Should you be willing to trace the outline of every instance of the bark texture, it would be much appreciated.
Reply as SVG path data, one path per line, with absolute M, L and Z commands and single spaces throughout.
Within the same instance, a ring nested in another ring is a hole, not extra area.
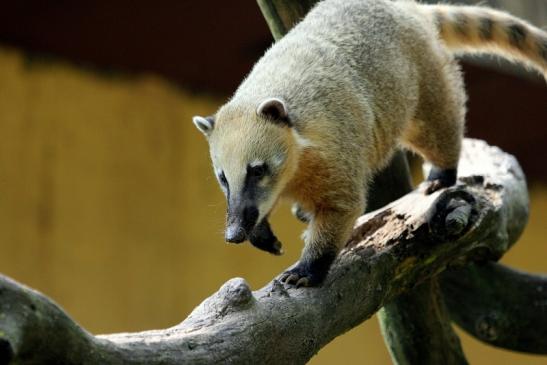
M 528 202 L 525 179 L 515 159 L 498 149 L 480 141 L 465 140 L 461 166 L 463 176 L 457 186 L 427 196 L 420 191 L 414 191 L 385 207 L 365 215 L 357 221 L 352 238 L 336 260 L 324 284 L 317 288 L 287 289 L 275 279 L 263 288 L 253 292 L 243 278 L 231 279 L 203 302 L 179 325 L 163 330 L 95 336 L 88 333 L 76 324 L 53 302 L 35 291 L 4 277 L 0 277 L 0 363 L 33 364 L 48 363 L 71 364 L 236 364 L 303 364 L 328 342 L 367 319 L 383 306 L 402 294 L 442 272 L 449 266 L 468 262 L 478 258 L 497 258 L 513 244 L 524 227 L 527 218 Z
M 502 265 L 490 262 L 471 264 L 463 268 L 448 270 L 442 274 L 442 291 L 452 319 L 461 327 L 478 339 L 488 344 L 517 351 L 541 354 L 547 354 L 547 275 L 533 275 L 505 267 Z
M 394 363 L 400 365 L 407 364 L 436 365 L 442 363 L 446 365 L 467 363 L 459 339 L 453 330 L 451 324 L 451 320 L 446 310 L 436 278 L 431 278 L 412 290 L 397 297 L 379 310 L 378 317 L 384 340 Z M 402 152 L 398 152 L 388 166 L 374 180 L 370 190 L 371 199 L 368 205 L 369 210 L 375 210 L 399 198 L 413 190 L 406 156 Z
M 394 363 L 399 365 L 426 364 L 467 364 L 459 339 L 452 328 L 450 317 L 445 307 L 436 277 L 432 278 L 408 293 L 402 294 L 393 301 L 385 305 L 378 313 L 382 333 Z

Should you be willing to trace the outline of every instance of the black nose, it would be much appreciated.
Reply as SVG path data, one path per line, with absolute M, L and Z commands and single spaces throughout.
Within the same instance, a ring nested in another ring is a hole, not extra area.
M 259 215 L 259 212 L 257 208 L 253 206 L 248 206 L 241 209 L 228 210 L 227 225 L 225 235 L 225 241 L 233 243 L 240 243 L 245 241 L 255 226 Z
M 246 233 L 242 226 L 241 226 L 237 224 L 231 224 L 233 225 L 229 225 L 226 229 L 225 236 L 225 240 L 228 242 L 235 243 L 239 243 L 243 242 L 246 238 Z

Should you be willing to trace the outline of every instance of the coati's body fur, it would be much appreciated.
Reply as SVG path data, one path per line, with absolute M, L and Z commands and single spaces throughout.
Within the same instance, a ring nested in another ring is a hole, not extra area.
M 419 4 L 412 1 L 368 0 L 326 0 L 321 2 L 297 25 L 259 60 L 230 101 L 221 108 L 214 118 L 193 120 L 208 138 L 214 165 L 228 198 L 228 221 L 238 214 L 254 220 L 252 227 L 234 228 L 239 238 L 250 238 L 266 229 L 265 240 L 256 246 L 279 254 L 279 245 L 267 223 L 267 216 L 280 196 L 291 199 L 306 213 L 310 224 L 304 236 L 305 246 L 299 264 L 282 277 L 285 281 L 299 285 L 316 285 L 322 281 L 337 253 L 347 240 L 355 220 L 363 211 L 367 198 L 366 182 L 387 163 L 398 146 L 403 145 L 420 154 L 436 167 L 430 178 L 437 188 L 454 184 L 464 127 L 466 97 L 459 67 L 452 54 L 458 52 L 489 52 L 524 62 L 547 76 L 547 33 L 505 13 L 482 7 Z M 257 175 L 255 195 L 251 198 L 258 208 L 256 212 L 236 213 L 232 206 L 252 204 L 235 202 L 252 184 L 248 174 Z M 253 163 L 266 165 L 268 172 L 250 173 Z

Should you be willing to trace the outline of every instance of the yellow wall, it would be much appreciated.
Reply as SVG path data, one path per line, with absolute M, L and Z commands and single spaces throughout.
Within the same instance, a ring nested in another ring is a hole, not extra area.
M 141 330 L 166 327 L 178 323 L 202 300 L 215 291 L 229 278 L 241 276 L 256 290 L 297 259 L 301 246 L 298 236 L 303 226 L 295 221 L 284 207 L 275 214 L 272 225 L 286 246 L 286 255 L 280 259 L 244 246 L 226 245 L 222 238 L 224 203 L 209 166 L 206 143 L 191 123 L 191 115 L 212 113 L 220 101 L 188 94 L 151 75 L 132 78 L 107 77 L 59 63 L 27 63 L 19 52 L 0 48 L 0 272 L 41 291 L 61 304 L 77 321 L 94 333 Z M 390 364 L 374 318 L 330 344 L 312 360 L 313 364 L 351 363 Z M 545 250 L 541 241 L 547 234 L 543 219 L 547 211 L 547 188 L 537 189 L 534 194 L 531 225 L 522 241 L 504 260 L 521 268 L 536 271 L 545 270 Z M 545 363 L 544 358 L 529 357 L 496 350 L 464 337 L 465 350 L 472 363 L 483 364 Z

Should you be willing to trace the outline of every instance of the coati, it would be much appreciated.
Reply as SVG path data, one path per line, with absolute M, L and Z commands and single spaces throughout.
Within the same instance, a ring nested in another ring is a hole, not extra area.
M 273 45 L 257 63 L 229 101 L 212 117 L 194 117 L 193 122 L 208 140 L 215 174 L 227 198 L 226 241 L 238 243 L 248 239 L 256 247 L 275 254 L 281 254 L 281 245 L 270 229 L 267 216 L 280 198 L 287 198 L 297 203 L 295 213 L 309 224 L 303 236 L 305 244 L 299 263 L 280 277 L 285 283 L 298 286 L 315 286 L 322 282 L 338 252 L 348 239 L 356 218 L 362 213 L 367 200 L 367 190 L 364 183 L 386 164 L 398 146 L 404 146 L 420 154 L 435 166 L 428 177 L 429 192 L 455 184 L 464 126 L 466 96 L 459 67 L 453 56 L 458 53 L 491 53 L 522 62 L 547 76 L 547 33 L 506 13 L 478 6 L 425 5 L 409 0 L 323 0 L 282 39 Z

